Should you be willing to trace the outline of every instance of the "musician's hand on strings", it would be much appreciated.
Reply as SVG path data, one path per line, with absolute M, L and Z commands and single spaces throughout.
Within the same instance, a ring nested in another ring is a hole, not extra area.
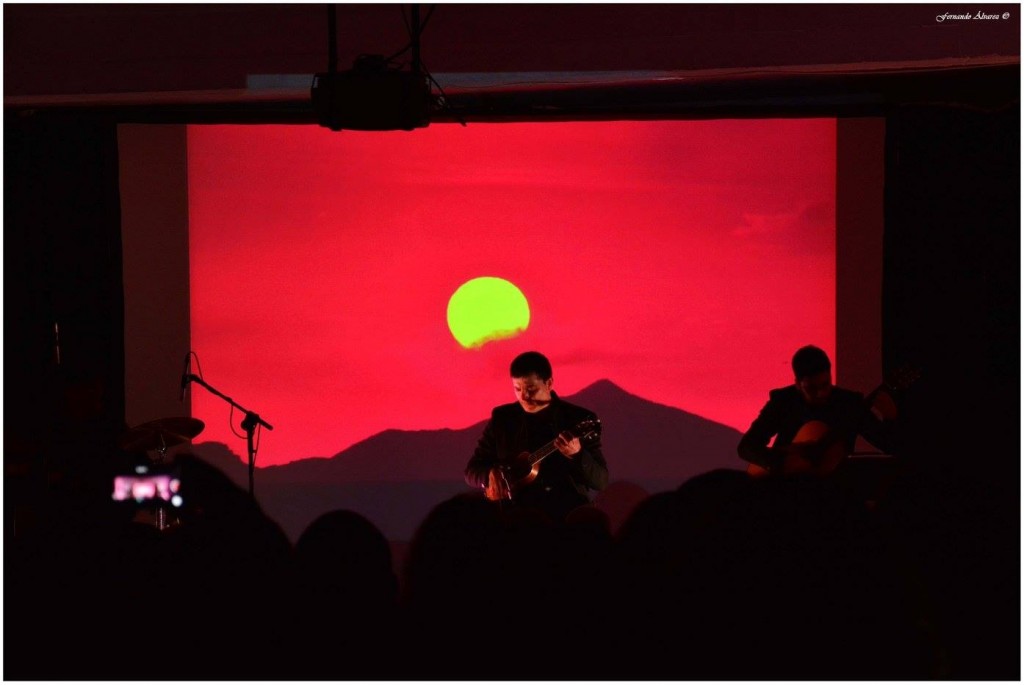
M 506 479 L 498 467 L 494 467 L 489 471 L 487 484 L 485 487 L 485 495 L 489 500 L 510 499 L 510 492 Z
M 555 438 L 554 443 L 555 447 L 567 458 L 571 458 L 581 450 L 582 446 L 578 437 L 574 436 L 570 431 L 564 431 Z

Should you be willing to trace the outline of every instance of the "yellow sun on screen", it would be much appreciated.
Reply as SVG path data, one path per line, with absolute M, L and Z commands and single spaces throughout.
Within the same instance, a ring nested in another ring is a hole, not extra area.
M 450 297 L 447 309 L 447 320 L 450 332 L 463 348 L 478 348 L 488 342 L 514 337 L 524 331 L 529 326 L 530 314 L 528 302 L 520 289 L 507 280 L 490 276 L 474 278 L 464 283 Z

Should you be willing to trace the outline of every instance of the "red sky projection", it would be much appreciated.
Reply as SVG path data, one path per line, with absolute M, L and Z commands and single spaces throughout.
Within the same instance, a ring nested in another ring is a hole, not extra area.
M 464 428 L 487 417 L 492 406 L 513 400 L 507 369 L 512 356 L 532 348 L 546 353 L 554 364 L 554 388 L 565 396 L 605 377 L 632 393 L 744 430 L 767 397 L 767 389 L 791 382 L 788 361 L 796 347 L 813 342 L 835 355 L 835 120 L 749 120 L 483 124 L 437 124 L 411 132 L 335 132 L 315 126 L 190 126 L 188 130 L 192 342 L 206 382 L 271 423 L 275 430 L 262 432 L 257 465 L 264 466 L 335 453 L 384 429 Z M 519 335 L 466 350 L 448 330 L 447 307 L 453 293 L 469 280 L 487 276 L 513 283 L 528 301 L 530 325 Z M 228 403 L 193 385 L 192 414 L 206 423 L 202 441 L 221 441 L 243 456 L 246 442 L 231 432 Z

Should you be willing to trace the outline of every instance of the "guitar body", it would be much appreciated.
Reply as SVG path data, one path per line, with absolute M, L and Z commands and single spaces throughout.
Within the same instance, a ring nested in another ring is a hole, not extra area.
M 485 495 L 489 500 L 508 499 L 511 493 L 535 480 L 540 471 L 540 462 L 531 463 L 531 452 L 522 452 L 515 458 L 501 465 L 497 474 L 493 470 L 490 475 L 488 485 L 485 489 Z
M 491 469 L 488 478 L 488 483 L 484 490 L 485 497 L 490 500 L 511 499 L 513 493 L 520 488 L 534 481 L 538 476 L 542 460 L 558 451 L 552 441 L 534 452 L 523 452 L 511 459 L 507 459 Z M 584 445 L 599 436 L 602 428 L 600 421 L 597 417 L 581 421 L 568 432 L 579 438 Z
M 792 444 L 804 444 L 829 440 L 829 444 L 823 446 L 823 453 L 818 460 L 812 461 L 796 455 L 787 455 L 776 475 L 755 464 L 747 464 L 747 474 L 754 478 L 764 478 L 770 475 L 826 477 L 834 473 L 847 457 L 846 447 L 841 440 L 828 438 L 829 426 L 822 421 L 812 420 L 802 425 L 793 439 Z M 865 398 L 865 404 L 880 420 L 891 421 L 897 419 L 899 412 L 893 393 L 907 389 L 920 377 L 920 370 L 908 365 L 904 365 L 887 374 L 886 380 Z
M 835 472 L 847 456 L 845 448 L 841 441 L 835 440 L 824 447 L 824 452 L 820 459 L 813 462 L 797 455 L 787 455 L 778 472 L 781 476 L 803 476 L 826 477 Z M 793 440 L 793 444 L 809 444 L 818 442 L 826 438 L 829 428 L 824 422 L 814 420 L 805 423 L 798 431 Z M 747 468 L 748 475 L 754 478 L 766 478 L 773 473 L 755 464 L 749 464 Z

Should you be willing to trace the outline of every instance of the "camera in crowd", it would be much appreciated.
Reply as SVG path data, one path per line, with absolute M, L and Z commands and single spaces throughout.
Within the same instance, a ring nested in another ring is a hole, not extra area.
M 114 475 L 112 498 L 115 502 L 133 503 L 140 506 L 167 505 L 179 509 L 184 503 L 180 493 L 181 483 L 180 475 L 176 468 L 163 468 L 147 465 L 136 465 L 132 473 Z

